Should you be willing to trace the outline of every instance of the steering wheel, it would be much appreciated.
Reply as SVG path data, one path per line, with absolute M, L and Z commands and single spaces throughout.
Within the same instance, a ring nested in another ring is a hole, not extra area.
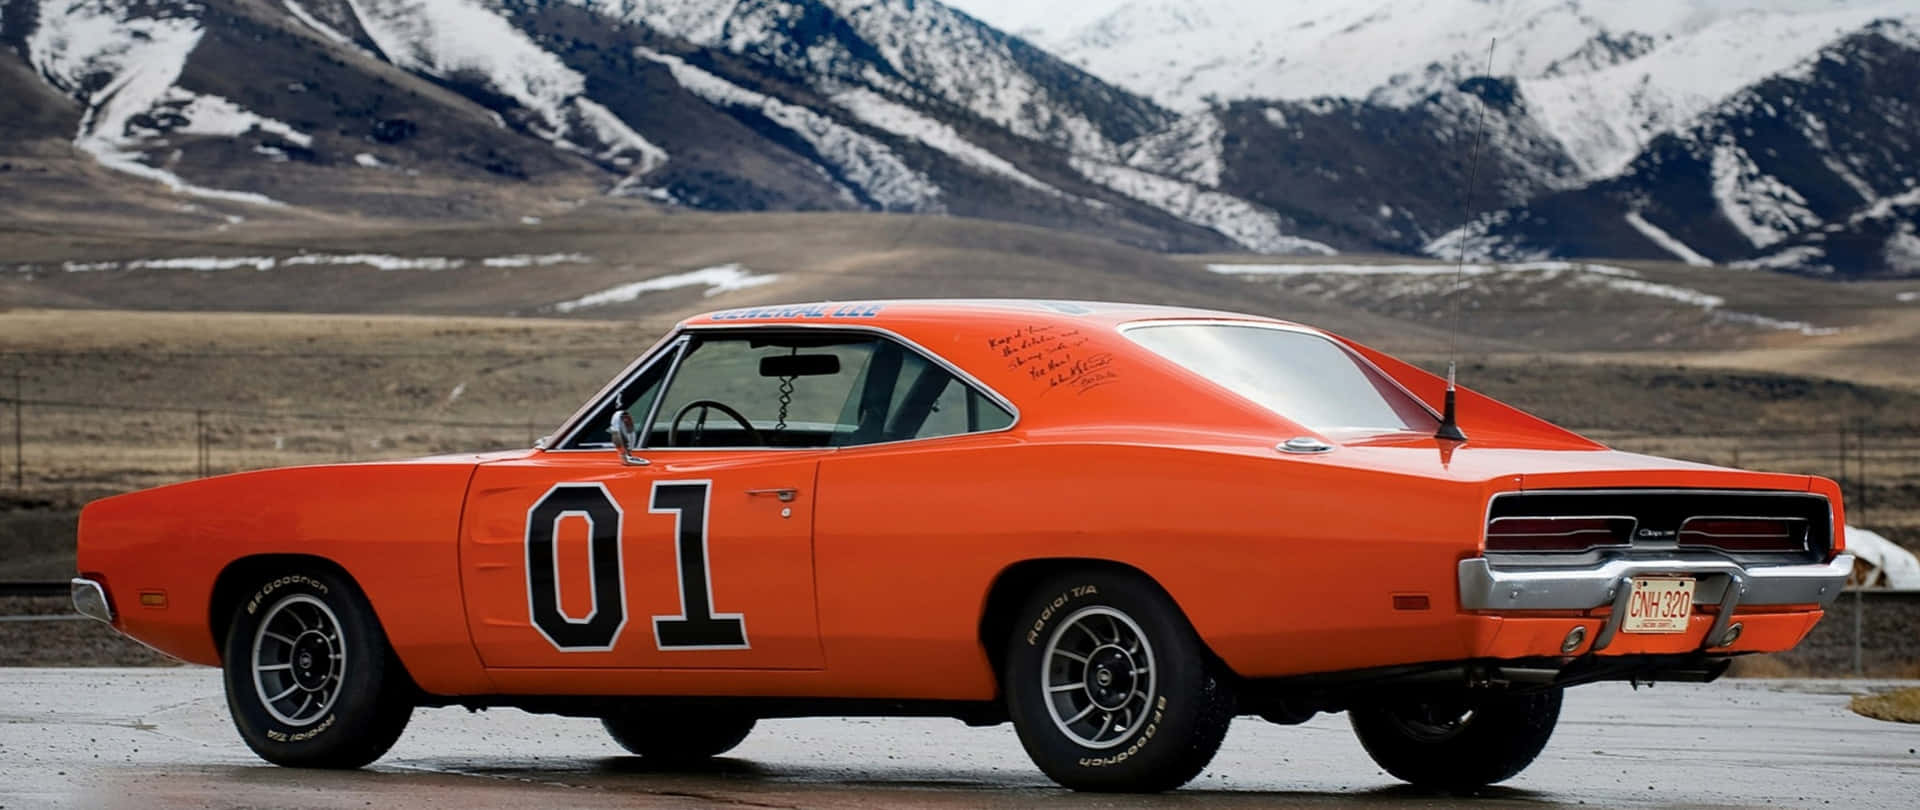
M 676 411 L 670 423 L 667 444 L 671 447 L 680 446 L 680 423 L 689 412 L 699 407 L 702 411 L 701 418 L 696 424 L 695 435 L 696 439 L 704 424 L 705 416 L 708 411 L 718 411 L 726 415 L 747 431 L 751 438 L 754 446 L 766 446 L 766 441 L 760 432 L 740 413 L 726 404 L 711 400 L 700 399 L 688 402 Z

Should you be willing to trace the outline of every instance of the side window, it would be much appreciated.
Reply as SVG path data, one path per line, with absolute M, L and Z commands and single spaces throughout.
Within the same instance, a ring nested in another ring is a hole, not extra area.
M 608 425 L 616 409 L 629 411 L 636 424 L 643 423 L 661 389 L 661 385 L 678 347 L 671 348 L 587 418 L 579 432 L 564 448 L 569 449 L 596 449 L 613 447 Z
M 650 447 L 827 447 L 856 432 L 859 424 L 848 419 L 848 404 L 855 399 L 880 341 L 876 338 L 769 334 L 759 336 L 696 338 L 663 395 L 646 443 Z
M 1004 429 L 1013 423 L 1013 414 L 937 363 L 892 340 L 873 335 L 757 330 L 735 333 L 699 333 L 690 340 L 674 365 L 671 352 L 638 376 L 593 415 L 569 447 L 579 449 L 612 447 L 606 426 L 617 406 L 631 413 L 636 424 L 646 425 L 642 448 L 776 448 L 843 447 Z

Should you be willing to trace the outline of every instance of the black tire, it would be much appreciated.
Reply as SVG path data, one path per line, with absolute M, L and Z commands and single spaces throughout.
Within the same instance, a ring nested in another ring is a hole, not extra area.
M 756 718 L 730 714 L 676 713 L 634 713 L 609 716 L 602 719 L 603 725 L 616 743 L 631 753 L 659 764 L 694 764 L 728 752 L 738 746 L 756 726 Z
M 242 740 L 262 759 L 284 767 L 356 769 L 379 759 L 399 739 L 413 711 L 414 686 L 392 651 L 367 600 L 351 580 L 328 569 L 290 568 L 256 580 L 231 615 L 223 651 L 227 703 Z M 312 629 L 290 635 L 281 631 L 309 625 Z M 281 700 L 268 700 L 287 688 L 294 690 Z M 295 641 L 290 644 L 268 635 L 263 630 Z M 329 640 L 327 623 L 335 625 Z M 256 675 L 255 664 L 266 667 Z
M 1350 720 L 1358 738 L 1375 762 L 1395 777 L 1419 787 L 1454 792 L 1468 792 L 1513 777 L 1529 765 L 1545 747 L 1555 727 L 1562 704 L 1564 690 L 1555 688 L 1535 692 L 1517 693 L 1489 690 L 1464 690 L 1390 702 L 1351 710 Z
M 1103 792 L 1161 792 L 1181 787 L 1201 772 L 1217 752 L 1236 711 L 1233 688 L 1176 605 L 1155 583 L 1137 574 L 1107 569 L 1089 569 L 1048 579 L 1036 588 L 1018 614 L 1007 644 L 1002 683 L 1012 721 L 1032 761 L 1054 781 L 1073 790 Z M 1074 685 L 1079 689 L 1049 690 L 1044 684 Z M 1128 645 L 1128 635 L 1136 630 L 1143 643 Z M 1076 663 L 1071 656 L 1085 652 L 1087 661 Z M 1089 706 L 1092 713 L 1075 720 Z

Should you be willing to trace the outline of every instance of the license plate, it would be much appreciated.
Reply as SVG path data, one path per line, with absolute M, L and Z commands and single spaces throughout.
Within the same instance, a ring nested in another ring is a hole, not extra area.
M 1622 629 L 1628 633 L 1681 633 L 1686 631 L 1691 613 L 1696 581 L 1691 578 L 1664 578 L 1649 577 L 1632 579 L 1632 591 Z

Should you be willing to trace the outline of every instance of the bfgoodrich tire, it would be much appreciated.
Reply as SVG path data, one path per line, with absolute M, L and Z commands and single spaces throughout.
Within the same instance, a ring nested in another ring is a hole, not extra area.
M 255 579 L 230 618 L 223 655 L 227 701 L 238 732 L 250 748 L 269 763 L 294 767 L 346 769 L 361 767 L 378 759 L 396 742 L 411 716 L 413 687 L 393 653 L 367 600 L 350 580 L 328 569 L 291 568 Z
M 629 752 L 655 763 L 668 764 L 693 764 L 728 752 L 743 742 L 757 724 L 753 717 L 712 713 L 656 713 L 648 712 L 616 715 L 603 718 L 603 725 L 615 741 Z
M 1159 792 L 1177 788 L 1194 778 L 1214 758 L 1234 714 L 1234 695 L 1185 617 L 1157 585 L 1137 574 L 1102 568 L 1054 577 L 1038 586 L 1020 611 L 1008 642 L 1002 681 L 1009 712 L 1024 747 L 1037 766 L 1057 783 L 1074 790 L 1109 792 Z
M 1420 787 L 1457 792 L 1469 791 L 1509 779 L 1529 765 L 1546 746 L 1556 725 L 1564 690 L 1556 688 L 1524 693 L 1486 690 L 1465 690 L 1398 700 L 1350 710 L 1350 720 L 1359 740 L 1377 764 L 1397 778 Z

